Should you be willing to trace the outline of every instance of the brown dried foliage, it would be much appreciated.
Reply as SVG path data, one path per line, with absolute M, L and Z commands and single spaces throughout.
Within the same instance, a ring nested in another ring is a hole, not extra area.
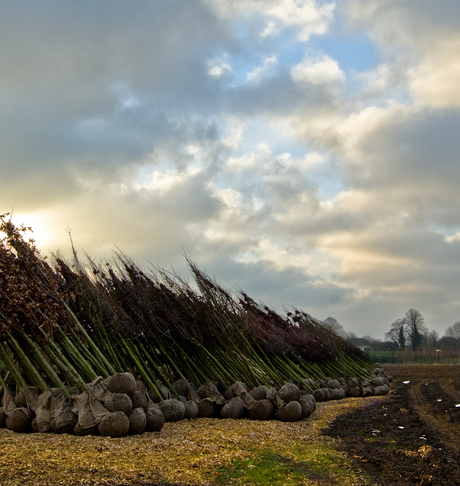
M 0 330 L 3 335 L 14 330 L 23 330 L 31 337 L 39 342 L 42 338 L 42 334 L 38 331 L 37 326 L 41 327 L 47 335 L 52 336 L 57 325 L 65 327 L 70 321 L 61 301 L 70 302 L 75 300 L 79 291 L 77 283 L 70 289 L 62 275 L 54 271 L 50 265 L 40 255 L 32 238 L 26 239 L 24 235 L 32 229 L 24 226 L 16 227 L 4 214 L 0 219 L 0 231 L 4 236 L 0 240 Z

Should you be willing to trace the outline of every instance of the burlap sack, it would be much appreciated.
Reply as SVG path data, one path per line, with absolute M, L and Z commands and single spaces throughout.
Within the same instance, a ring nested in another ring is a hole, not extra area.
M 17 432 L 25 432 L 29 431 L 30 427 L 33 417 L 33 412 L 27 407 L 16 407 L 13 396 L 9 390 L 5 390 L 3 396 L 2 402 L 4 411 L 6 415 L 5 423 L 8 429 Z
M 278 392 L 279 397 L 286 403 L 290 403 L 292 401 L 298 401 L 300 398 L 300 391 L 298 387 L 294 384 L 292 383 L 286 383 L 286 384 L 282 386 L 280 390 Z
M 206 384 L 200 387 L 198 391 L 198 395 L 202 398 L 209 398 L 216 404 L 221 405 L 225 404 L 226 401 L 223 395 L 219 391 L 214 383 L 208 381 Z
M 245 407 L 240 397 L 233 397 L 224 405 L 220 412 L 221 417 L 223 418 L 240 419 L 243 415 L 245 411 Z
M 36 415 L 37 427 L 38 431 L 43 433 L 51 431 L 50 425 L 52 418 L 52 410 L 54 399 L 54 395 L 51 389 L 49 388 L 39 395 L 38 397 L 36 409 Z
M 54 424 L 54 428 L 52 425 L 52 431 L 59 434 L 66 433 L 72 433 L 76 424 L 77 424 L 78 416 L 72 411 L 70 402 L 74 400 L 66 397 L 63 392 L 59 396 L 54 398 L 54 409 L 52 413 Z
M 138 381 L 136 384 L 136 389 L 132 397 L 132 401 L 133 409 L 138 408 L 143 408 L 145 412 L 148 408 L 149 402 L 149 395 L 146 387 L 142 382 Z
M 94 431 L 101 421 L 109 412 L 102 404 L 101 402 L 108 393 L 106 384 L 102 377 L 98 377 L 93 382 L 88 385 L 88 391 L 75 396 L 73 401 L 71 403 L 71 411 L 78 416 L 78 421 L 76 427 L 79 432 L 79 435 L 84 435 L 84 430 L 89 430 Z
M 117 373 L 108 381 L 107 385 L 110 392 L 117 393 L 125 393 L 131 397 L 134 393 L 136 389 L 136 381 L 131 373 Z

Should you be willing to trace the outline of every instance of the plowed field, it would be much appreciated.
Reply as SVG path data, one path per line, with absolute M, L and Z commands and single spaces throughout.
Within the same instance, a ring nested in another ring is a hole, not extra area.
M 388 400 L 380 403 L 375 403 L 339 417 L 330 424 L 327 434 L 340 439 L 341 449 L 354 459 L 367 474 L 375 479 L 375 485 L 460 485 L 460 365 L 443 365 L 394 365 L 385 367 L 386 372 L 394 378 Z

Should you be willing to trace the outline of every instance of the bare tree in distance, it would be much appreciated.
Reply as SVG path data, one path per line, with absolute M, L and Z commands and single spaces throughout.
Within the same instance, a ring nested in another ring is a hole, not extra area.
M 407 334 L 412 346 L 412 350 L 415 351 L 420 348 L 423 340 L 423 336 L 427 334 L 428 330 L 424 324 L 424 318 L 421 313 L 417 310 L 413 309 L 409 309 L 406 313 L 404 320 L 406 325 Z
M 457 321 L 456 323 L 446 329 L 445 334 L 445 336 L 450 337 L 457 339 L 459 339 L 460 337 L 460 321 Z
M 426 343 L 429 349 L 434 349 L 438 348 L 439 342 L 439 334 L 434 330 L 430 330 L 426 335 Z
M 323 321 L 323 326 L 328 329 L 332 331 L 338 335 L 344 338 L 346 338 L 346 333 L 342 325 L 335 319 L 331 317 L 329 317 Z
M 398 319 L 393 322 L 391 326 L 390 331 L 385 334 L 385 339 L 392 341 L 396 345 L 399 350 L 404 350 L 406 345 L 407 328 L 406 324 L 405 319 Z

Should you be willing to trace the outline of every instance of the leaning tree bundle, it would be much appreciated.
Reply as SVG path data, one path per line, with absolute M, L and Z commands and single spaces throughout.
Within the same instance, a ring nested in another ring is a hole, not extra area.
M 131 400 L 131 408 L 117 409 L 116 397 L 107 398 L 108 413 L 122 412 L 127 416 L 139 408 L 145 411 L 146 429 L 152 428 L 157 414 L 149 407 L 148 402 L 180 401 L 188 406 L 162 405 L 171 416 L 177 407 L 183 416 L 218 413 L 224 405 L 208 395 L 201 404 L 188 396 L 202 385 L 213 382 L 226 391 L 236 382 L 244 382 L 248 389 L 281 387 L 287 382 L 300 384 L 311 391 L 321 389 L 330 378 L 363 380 L 372 376 L 372 368 L 365 355 L 303 311 L 296 309 L 283 316 L 240 291 L 235 295 L 208 276 L 187 258 L 194 281 L 194 287 L 178 275 L 158 268 L 142 269 L 121 252 L 116 253 L 112 262 L 97 263 L 87 256 L 87 264 L 80 262 L 72 244 L 73 260 L 69 261 L 56 254 L 52 264 L 41 256 L 32 239 L 25 239 L 29 228 L 15 226 L 4 214 L 0 221 L 0 291 L 0 360 L 5 371 L 0 374 L 0 389 L 19 393 L 33 386 L 43 394 L 50 387 L 61 391 L 64 398 L 63 407 L 73 399 L 72 389 L 91 395 L 90 384 L 99 377 L 108 381 L 112 395 L 123 394 Z M 224 415 L 235 416 L 241 412 L 241 400 L 248 415 L 250 401 L 255 399 L 246 391 L 224 409 Z M 132 376 L 128 391 L 121 391 L 116 382 Z M 128 425 L 128 429 L 142 428 L 142 413 L 136 412 L 138 425 Z M 264 402 L 258 407 L 258 417 L 271 407 Z M 109 426 L 117 417 L 113 416 L 105 421 Z M 298 411 L 298 406 L 292 405 L 290 409 Z

